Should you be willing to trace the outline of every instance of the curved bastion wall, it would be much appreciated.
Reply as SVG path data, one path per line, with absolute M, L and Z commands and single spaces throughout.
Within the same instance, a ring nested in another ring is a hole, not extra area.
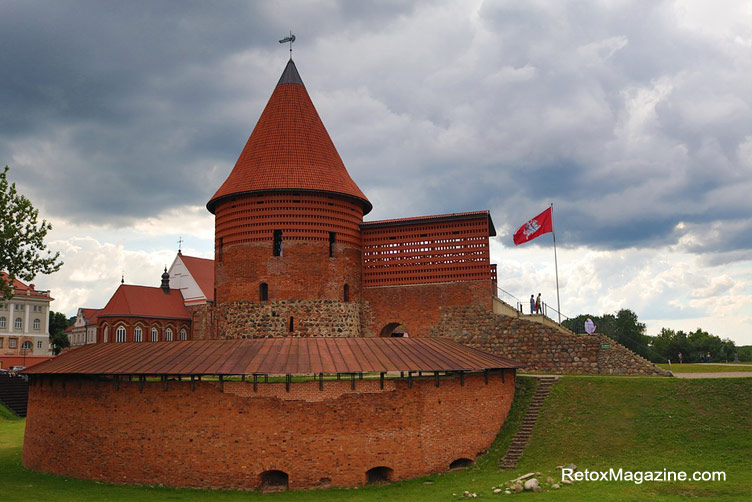
M 23 464 L 32 470 L 121 484 L 160 484 L 176 487 L 259 489 L 269 473 L 284 474 L 290 489 L 335 486 L 356 486 L 369 482 L 368 472 L 376 472 L 393 481 L 449 470 L 451 462 L 471 460 L 489 447 L 507 416 L 514 394 L 515 371 L 511 369 L 484 373 L 441 376 L 438 388 L 434 376 L 384 380 L 384 389 L 377 380 L 351 380 L 325 380 L 321 391 L 317 381 L 292 383 L 287 392 L 285 383 L 259 383 L 256 390 L 250 381 L 168 381 L 166 385 L 159 381 L 115 381 L 71 376 L 34 376 L 29 389 L 29 408 L 24 441 Z

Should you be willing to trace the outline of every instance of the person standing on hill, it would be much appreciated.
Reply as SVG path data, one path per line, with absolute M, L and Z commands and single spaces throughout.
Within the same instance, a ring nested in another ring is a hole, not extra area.
M 531 315 L 535 313 L 535 301 L 534 294 L 531 294 L 530 301 L 530 313 Z
M 596 330 L 596 326 L 592 319 L 588 317 L 584 325 L 586 333 L 590 335 L 594 334 L 595 330 Z
M 681 352 L 678 353 L 679 364 L 682 364 L 683 360 L 683 356 Z
M 541 293 L 539 293 L 536 299 L 535 304 L 535 308 L 536 314 L 542 313 L 541 312 L 542 305 L 541 302 Z

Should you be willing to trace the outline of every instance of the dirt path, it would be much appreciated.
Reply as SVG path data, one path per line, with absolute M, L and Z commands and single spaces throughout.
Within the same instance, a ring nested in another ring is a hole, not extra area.
M 752 372 L 716 372 L 712 373 L 673 373 L 676 378 L 694 379 L 697 378 L 752 378 Z

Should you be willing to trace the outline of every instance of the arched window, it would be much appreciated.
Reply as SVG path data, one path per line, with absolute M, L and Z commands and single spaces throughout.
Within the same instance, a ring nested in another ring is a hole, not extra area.
M 172 329 L 168 327 L 168 328 L 165 329 L 165 337 L 164 335 L 165 341 L 171 342 L 172 340 L 173 342 L 173 333 Z
M 31 350 L 32 348 L 32 343 L 29 341 L 24 341 L 21 347 L 22 350 Z
M 103 329 L 103 341 L 104 343 L 108 343 L 109 327 L 105 325 Z
M 159 335 L 158 330 L 156 327 L 152 327 L 151 330 L 151 341 L 154 342 L 158 342 L 159 340 Z
M 4 317 L 0 317 L 0 328 L 6 328 L 6 318 Z
M 181 328 L 179 332 L 179 340 L 183 341 L 187 340 L 187 331 L 183 328 Z
M 116 330 L 116 342 L 121 343 L 125 342 L 126 340 L 126 330 L 124 326 L 119 326 Z
M 344 303 L 345 301 L 346 303 L 350 301 L 349 297 L 350 291 L 349 285 L 347 284 L 345 284 L 343 290 Z
M 268 284 L 264 282 L 262 282 L 259 286 L 259 295 L 260 301 L 268 301 L 269 297 L 269 291 Z
M 41 321 L 38 319 L 34 319 L 33 324 L 33 329 L 36 330 L 40 330 L 41 328 Z
M 19 317 L 15 319 L 14 329 L 20 329 L 22 328 L 22 324 L 23 322 L 21 317 Z
M 143 334 L 142 329 L 139 325 L 134 330 L 133 342 L 142 342 L 143 340 Z

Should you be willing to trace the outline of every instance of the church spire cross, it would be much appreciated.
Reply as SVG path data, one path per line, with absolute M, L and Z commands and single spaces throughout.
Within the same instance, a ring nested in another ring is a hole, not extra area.
M 177 242 L 179 246 L 178 253 L 178 254 L 182 254 L 181 252 L 182 248 L 182 244 L 184 241 L 182 238 L 182 236 L 180 236 Z
M 290 35 L 280 40 L 279 41 L 280 44 L 286 43 L 290 43 L 289 44 L 290 59 L 292 59 L 292 44 L 296 39 L 295 35 L 290 31 Z

